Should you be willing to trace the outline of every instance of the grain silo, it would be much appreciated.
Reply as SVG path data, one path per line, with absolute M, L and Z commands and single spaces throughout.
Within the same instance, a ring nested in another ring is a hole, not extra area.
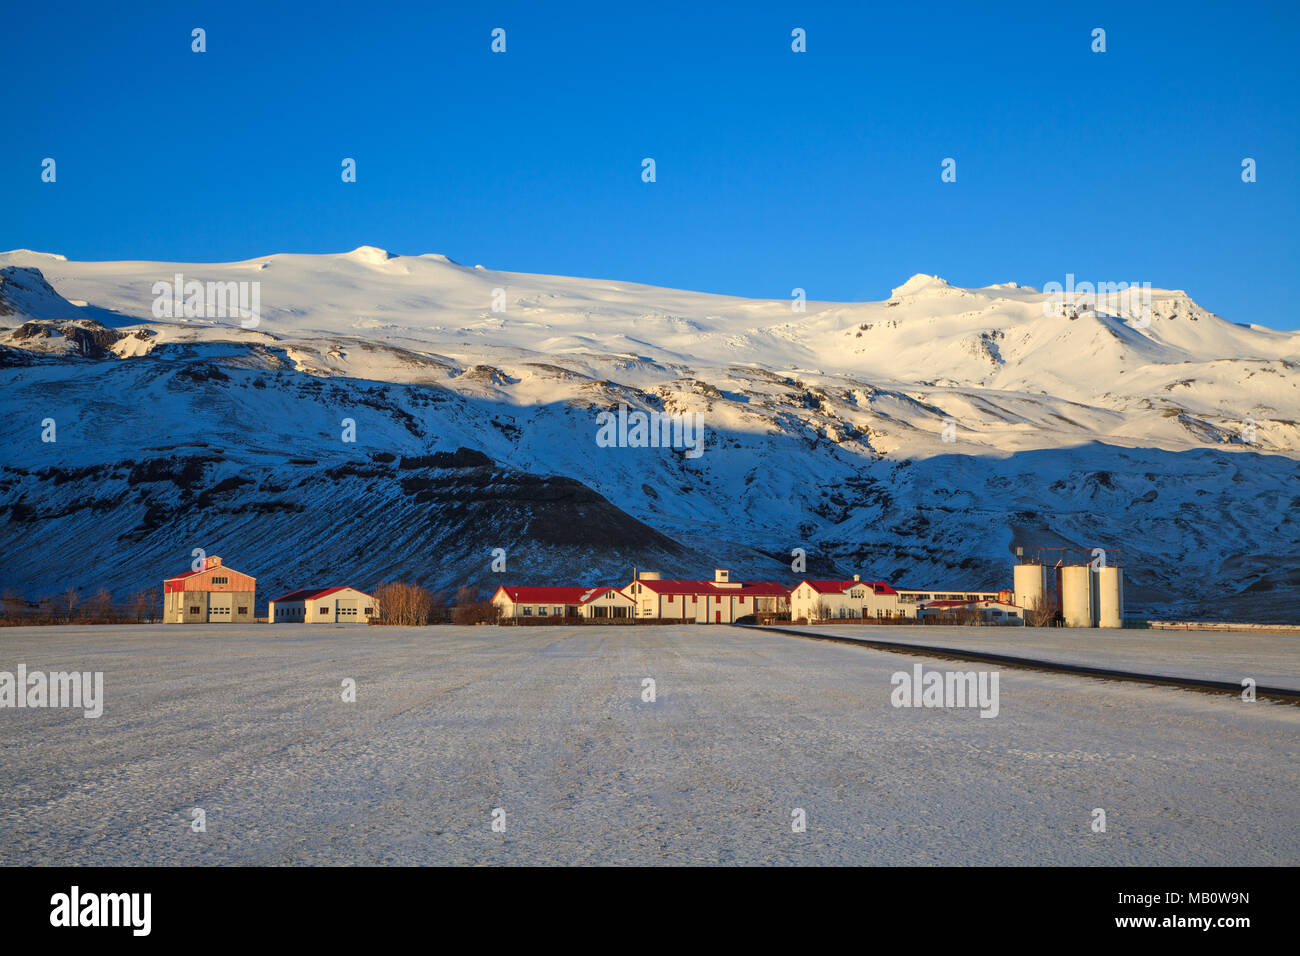
M 1014 604 L 1027 610 L 1047 608 L 1047 567 L 1038 563 L 1023 563 L 1014 565 L 1013 578 Z
M 1058 568 L 1058 591 L 1063 622 L 1066 627 L 1096 627 L 1096 602 L 1094 596 L 1093 572 L 1088 565 L 1066 565 Z
M 1119 628 L 1123 626 L 1124 588 L 1123 568 L 1107 566 L 1099 569 L 1096 574 L 1097 582 L 1097 626 L 1105 628 Z

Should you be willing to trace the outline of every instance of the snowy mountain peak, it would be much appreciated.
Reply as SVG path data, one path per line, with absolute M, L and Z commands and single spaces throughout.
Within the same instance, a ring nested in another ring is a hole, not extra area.
M 943 279 L 934 275 L 919 273 L 909 278 L 904 284 L 892 290 L 891 298 L 897 298 L 902 296 L 918 294 L 924 291 L 935 291 L 952 289 L 951 285 Z
M 33 259 L 55 262 L 67 262 L 66 256 L 61 254 L 41 252 L 25 249 L 15 249 L 0 253 L 0 262 L 6 262 L 18 259 L 29 261 Z
M 382 248 L 367 245 L 363 245 L 345 254 L 345 257 L 356 261 L 379 264 L 397 257 Z

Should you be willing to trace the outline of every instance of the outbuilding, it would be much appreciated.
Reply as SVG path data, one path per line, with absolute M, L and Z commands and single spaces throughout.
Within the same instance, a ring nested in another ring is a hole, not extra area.
M 591 589 L 584 587 L 555 586 L 551 587 L 506 586 L 501 585 L 491 600 L 499 610 L 501 619 L 552 617 L 569 617 L 578 616 L 582 601 Z
M 309 623 L 366 624 L 378 618 L 379 608 L 377 602 L 373 596 L 352 587 L 340 586 L 292 591 L 270 602 L 268 610 L 269 623 Z
M 202 560 L 202 567 L 164 580 L 164 623 L 253 623 L 256 581 L 254 577 L 224 566 L 219 556 L 205 556 Z

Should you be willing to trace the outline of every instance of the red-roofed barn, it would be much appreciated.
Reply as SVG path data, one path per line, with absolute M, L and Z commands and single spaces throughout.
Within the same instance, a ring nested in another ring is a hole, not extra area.
M 220 556 L 204 556 L 202 569 L 189 571 L 164 580 L 164 623 L 253 623 L 256 579 L 223 565 Z

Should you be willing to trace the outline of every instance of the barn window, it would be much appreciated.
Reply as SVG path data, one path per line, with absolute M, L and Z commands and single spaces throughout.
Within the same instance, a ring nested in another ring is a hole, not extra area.
M 318 612 L 323 615 L 327 615 L 329 612 L 329 607 L 323 605 L 318 607 Z
M 247 606 L 240 606 L 238 609 L 238 614 L 244 615 L 248 613 L 248 609 Z
M 201 609 L 197 606 L 190 606 L 190 614 L 199 614 Z
M 224 585 L 228 583 L 228 578 L 223 576 L 221 577 L 212 577 L 212 584 L 217 585 Z
M 363 612 L 367 615 L 372 615 L 373 611 L 371 607 L 366 607 Z

